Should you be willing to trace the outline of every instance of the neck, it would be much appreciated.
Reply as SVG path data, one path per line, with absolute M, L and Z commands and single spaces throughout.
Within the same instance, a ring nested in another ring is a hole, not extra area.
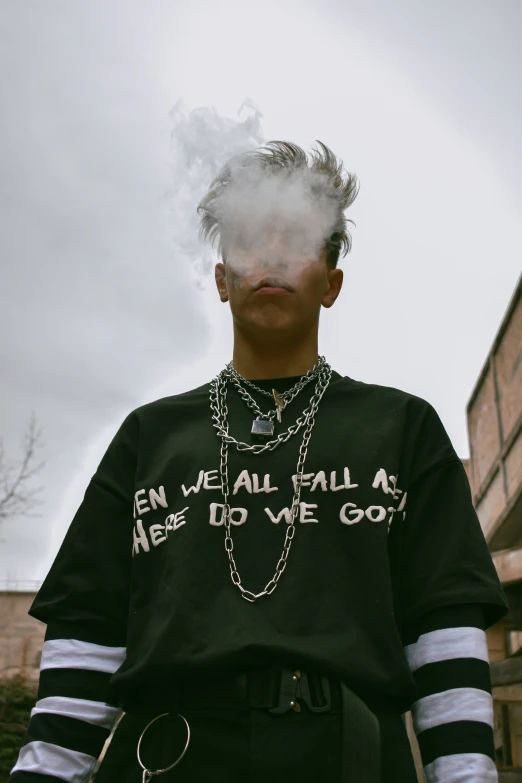
M 280 378 L 304 375 L 315 366 L 318 360 L 318 346 L 317 333 L 291 345 L 280 341 L 273 346 L 265 341 L 257 342 L 247 341 L 241 334 L 236 332 L 234 336 L 233 365 L 235 370 L 246 380 Z

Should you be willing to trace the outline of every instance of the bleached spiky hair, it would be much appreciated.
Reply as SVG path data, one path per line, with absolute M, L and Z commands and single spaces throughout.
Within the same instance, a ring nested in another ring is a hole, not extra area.
M 223 207 L 231 191 L 237 186 L 241 187 L 243 182 L 248 182 L 252 193 L 260 193 L 258 185 L 268 180 L 288 181 L 290 177 L 298 177 L 304 188 L 312 205 L 317 204 L 317 209 L 328 215 L 323 231 L 323 243 L 329 268 L 336 268 L 341 252 L 344 257 L 351 250 L 351 237 L 346 224 L 355 222 L 345 217 L 344 212 L 353 202 L 358 193 L 358 181 L 356 175 L 345 172 L 343 164 L 326 145 L 317 140 L 318 148 L 313 148 L 309 158 L 304 150 L 295 144 L 283 141 L 270 141 L 261 147 L 236 156 L 228 161 L 211 184 L 208 192 L 198 205 L 197 211 L 201 218 L 200 238 L 213 244 L 219 239 L 218 251 L 225 262 L 228 248 L 227 235 L 228 225 L 238 210 L 231 208 L 230 198 L 227 209 Z M 244 199 L 241 195 L 234 204 L 238 208 L 242 205 Z

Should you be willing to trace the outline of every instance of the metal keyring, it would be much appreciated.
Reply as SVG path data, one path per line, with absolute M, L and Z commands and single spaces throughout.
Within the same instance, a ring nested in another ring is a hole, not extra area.
M 161 718 L 169 715 L 171 713 L 165 713 L 158 716 L 149 722 L 142 732 L 138 741 L 137 754 L 138 761 L 143 770 L 144 770 L 142 779 L 143 783 L 148 783 L 152 777 L 152 776 L 161 774 L 168 771 L 177 765 L 183 757 L 189 745 L 190 739 L 190 728 L 188 723 L 184 716 L 178 713 L 179 717 L 183 719 L 187 728 L 187 741 L 184 750 L 175 762 L 166 768 L 154 771 L 148 770 L 143 764 L 140 757 L 140 745 L 146 731 L 152 724 Z

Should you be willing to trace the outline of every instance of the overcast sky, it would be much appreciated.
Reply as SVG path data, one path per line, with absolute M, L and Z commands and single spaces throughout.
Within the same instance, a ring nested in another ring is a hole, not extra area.
M 9 460 L 21 459 L 20 444 L 33 410 L 42 429 L 44 470 L 32 484 L 43 487 L 37 518 L 15 517 L 0 528 L 0 579 L 43 579 L 98 463 L 124 417 L 138 405 L 209 382 L 233 356 L 230 309 L 219 301 L 213 277 L 214 256 L 197 242 L 196 205 L 220 164 L 230 153 L 272 139 L 290 140 L 308 149 L 317 138 L 327 144 L 359 178 L 361 191 L 346 216 L 351 218 L 352 252 L 339 262 L 345 273 L 343 290 L 333 309 L 322 310 L 318 349 L 338 372 L 362 381 L 397 387 L 425 398 L 436 407 L 461 459 L 468 456 L 465 408 L 518 279 L 521 266 L 522 139 L 521 4 L 518 0 L 447 0 L 423 4 L 410 0 L 350 0 L 237 2 L 193 0 L 189 3 L 127 0 L 4 0 L 0 17 L 2 121 L 0 131 L 2 232 L 0 431 Z

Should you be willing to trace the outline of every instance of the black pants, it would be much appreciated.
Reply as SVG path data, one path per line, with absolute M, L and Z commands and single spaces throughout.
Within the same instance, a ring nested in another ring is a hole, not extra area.
M 299 714 L 291 710 L 283 715 L 272 714 L 265 710 L 214 710 L 182 711 L 191 728 L 190 744 L 181 762 L 170 771 L 153 778 L 153 783 L 186 783 L 194 781 L 217 783 L 285 783 L 292 779 L 304 783 L 337 783 L 341 781 L 341 716 L 340 712 L 311 713 L 304 704 Z M 95 783 L 142 783 L 142 770 L 138 763 L 136 753 L 139 736 L 149 721 L 158 715 L 157 711 L 153 713 L 126 714 L 120 722 L 95 779 Z M 407 732 L 401 716 L 378 714 L 382 742 L 381 763 L 381 783 L 418 783 Z M 157 721 L 146 733 L 141 746 L 141 759 L 153 771 L 168 766 L 182 753 L 187 737 L 186 726 L 179 716 L 173 715 Z

